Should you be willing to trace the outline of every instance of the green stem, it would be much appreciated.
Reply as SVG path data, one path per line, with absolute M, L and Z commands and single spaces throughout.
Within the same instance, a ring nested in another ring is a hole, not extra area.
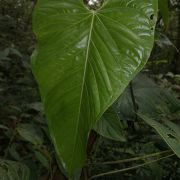
M 8 145 L 6 149 L 6 151 L 4 155 L 5 160 L 6 159 L 8 155 L 9 149 L 16 135 L 16 130 L 14 130 L 12 135 L 9 141 Z
M 146 163 L 141 164 L 131 167 L 118 170 L 108 171 L 110 172 L 103 173 L 96 175 L 92 176 L 90 179 L 90 180 L 93 179 L 100 177 L 114 174 L 127 171 L 135 169 L 143 166 L 151 164 L 164 159 L 174 156 L 175 154 L 174 153 L 169 155 L 168 155 L 158 159 L 146 162 Z
M 113 161 L 103 162 L 96 163 L 92 163 L 92 165 L 106 165 L 117 164 L 129 162 L 135 161 L 147 158 L 156 156 L 164 154 L 173 151 L 171 150 L 166 150 L 164 151 L 158 152 L 150 154 L 137 157 L 126 159 Z

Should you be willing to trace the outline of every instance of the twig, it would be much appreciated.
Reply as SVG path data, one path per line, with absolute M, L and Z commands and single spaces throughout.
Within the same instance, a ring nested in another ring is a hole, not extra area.
M 14 130 L 12 135 L 9 141 L 8 145 L 6 149 L 6 151 L 4 155 L 5 160 L 6 159 L 9 151 L 9 149 L 16 135 L 16 130 Z
M 167 150 L 163 151 L 150 154 L 137 157 L 126 159 L 119 160 L 113 161 L 101 162 L 97 163 L 93 163 L 90 165 L 106 165 L 117 164 L 129 162 L 135 161 L 147 158 L 156 156 L 171 152 L 173 151 L 171 150 Z
M 133 88 L 132 81 L 130 83 L 130 89 L 131 97 L 133 105 L 134 111 L 136 115 L 136 121 L 137 119 L 137 114 L 138 110 L 136 102 Z
M 127 171 L 131 170 L 144 166 L 151 164 L 164 159 L 174 156 L 175 154 L 174 153 L 169 155 L 168 155 L 158 159 L 146 162 L 146 163 L 141 164 L 131 167 L 118 170 L 115 170 L 104 173 L 98 174 L 91 177 L 90 180 L 93 179 L 100 177 L 114 174 Z

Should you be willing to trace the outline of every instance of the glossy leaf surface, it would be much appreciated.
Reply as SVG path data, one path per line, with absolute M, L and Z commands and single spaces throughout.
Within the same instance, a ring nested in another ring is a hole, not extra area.
M 36 50 L 33 56 L 32 66 L 33 72 L 38 82 L 48 121 L 50 132 L 58 155 L 64 167 L 70 176 L 82 168 L 86 158 L 86 145 L 89 132 L 104 112 L 117 98 L 123 91 L 130 81 L 143 67 L 147 61 L 153 45 L 154 37 L 154 30 L 156 18 L 157 6 L 157 0 L 105 0 L 102 7 L 96 11 L 88 9 L 82 0 L 39 0 L 34 12 L 33 26 L 38 42 Z

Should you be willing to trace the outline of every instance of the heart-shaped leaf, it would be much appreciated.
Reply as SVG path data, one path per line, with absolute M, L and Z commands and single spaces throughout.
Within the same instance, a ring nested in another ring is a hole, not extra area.
M 123 91 L 130 81 L 143 67 L 147 61 L 153 45 L 157 6 L 157 0 L 98 0 L 94 1 L 90 0 L 39 0 L 35 9 L 33 21 L 33 28 L 38 40 L 37 47 L 33 57 L 32 66 L 33 72 L 38 82 L 48 121 L 51 135 L 58 155 L 69 176 L 80 170 L 86 159 L 86 147 L 89 131 L 95 124 L 108 107 L 112 104 Z

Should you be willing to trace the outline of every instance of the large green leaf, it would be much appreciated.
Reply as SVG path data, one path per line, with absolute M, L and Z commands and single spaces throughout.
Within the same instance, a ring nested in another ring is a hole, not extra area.
M 131 81 L 131 83 L 133 90 L 133 94 L 137 105 L 137 109 L 138 113 L 145 114 L 149 116 L 147 117 L 159 119 L 163 116 L 169 116 L 172 118 L 176 119 L 180 110 L 180 102 L 175 96 L 172 92 L 167 89 L 160 88 L 153 80 L 149 78 L 144 74 L 140 73 Z M 131 121 L 136 118 L 136 114 L 134 108 L 130 87 L 127 87 L 126 89 L 120 97 L 117 102 L 116 102 L 104 113 L 102 117 L 95 126 L 95 130 L 101 135 L 107 138 L 115 140 L 121 141 L 125 140 L 125 135 L 124 126 L 124 122 L 131 120 Z M 174 124 L 177 126 L 179 124 Z
M 35 9 L 33 21 L 33 28 L 38 40 L 37 48 L 33 56 L 32 66 L 33 72 L 38 82 L 48 121 L 51 135 L 58 155 L 69 176 L 80 170 L 86 159 L 86 145 L 89 132 L 104 112 L 117 98 L 123 91 L 130 81 L 143 67 L 147 61 L 153 45 L 157 6 L 157 0 L 105 0 L 102 7 L 96 10 L 91 10 L 84 4 L 82 0 L 39 0 Z M 92 1 L 88 3 L 93 3 L 96 1 Z
M 133 79 L 132 84 L 133 92 L 136 103 L 138 107 L 138 113 L 145 114 L 153 118 L 157 118 L 157 116 L 162 116 L 162 114 L 164 114 L 172 116 L 172 114 L 176 114 L 180 109 L 180 102 L 175 96 L 172 91 L 159 87 L 153 80 L 149 78 L 144 74 L 140 74 Z M 118 106 L 120 119 L 132 119 L 135 115 L 132 99 L 131 95 L 130 88 L 128 87 L 121 96 L 118 100 Z
M 180 111 L 180 102 L 173 94 L 173 92 L 167 89 L 161 88 L 152 80 L 143 74 L 139 74 L 132 82 L 133 91 L 134 97 L 138 107 L 138 113 L 141 118 L 148 124 L 156 130 L 157 132 L 164 140 L 176 154 L 180 157 L 180 124 L 178 120 Z M 123 94 L 118 101 L 119 117 L 123 120 L 127 120 L 132 119 L 135 115 L 130 89 L 128 87 Z

